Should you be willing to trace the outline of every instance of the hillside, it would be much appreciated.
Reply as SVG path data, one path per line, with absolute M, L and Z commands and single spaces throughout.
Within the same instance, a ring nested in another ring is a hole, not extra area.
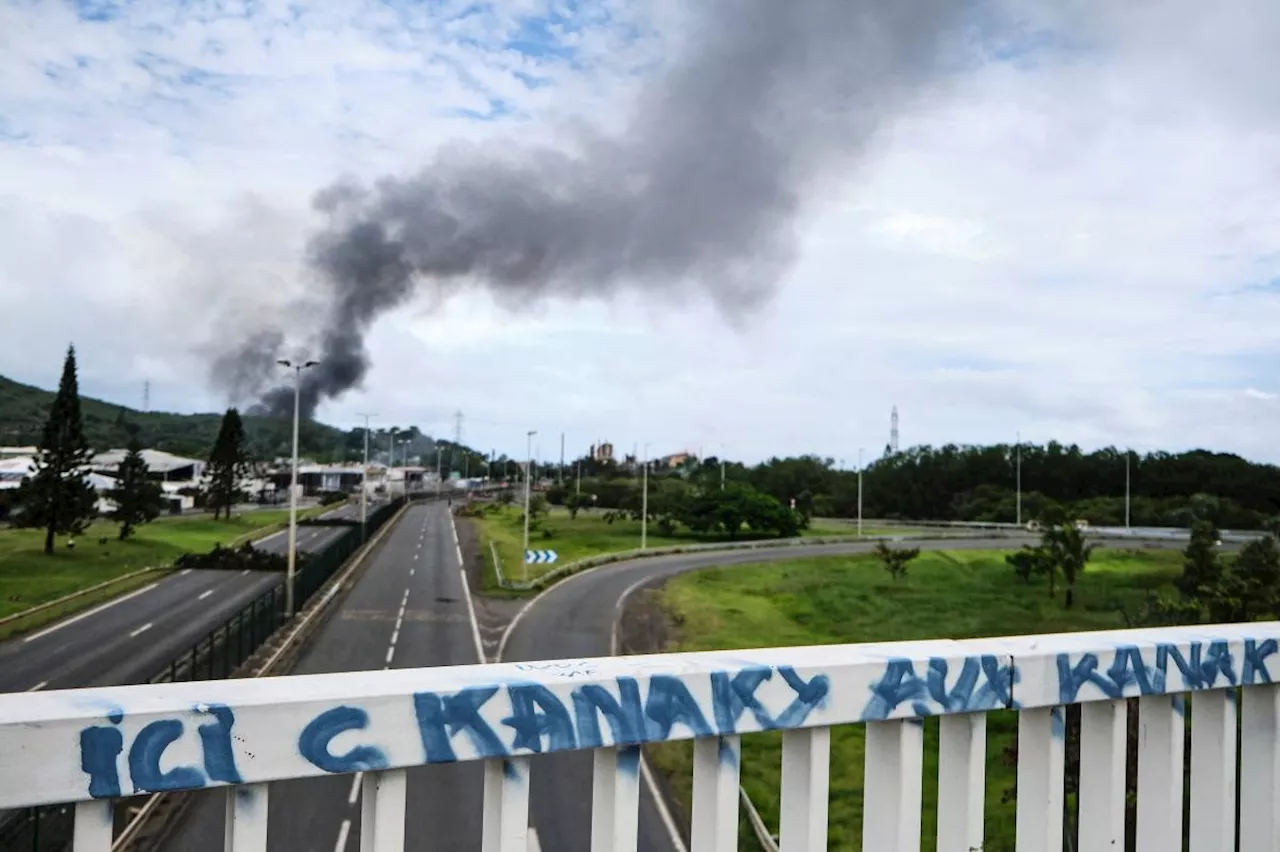
M 134 424 L 140 428 L 139 437 L 145 446 L 181 455 L 204 458 L 211 447 L 221 420 L 221 413 L 181 414 L 162 412 L 141 412 L 119 405 L 82 396 L 82 410 L 87 437 L 96 450 L 124 446 L 128 438 L 127 425 Z M 0 375 L 0 445 L 23 445 L 36 444 L 54 396 L 53 392 L 16 382 Z M 291 421 L 286 418 L 266 418 L 245 416 L 244 421 L 251 453 L 257 459 L 289 455 L 291 446 Z M 300 427 L 299 443 L 302 454 L 319 458 L 342 457 L 349 437 L 341 430 L 320 423 L 303 423 Z

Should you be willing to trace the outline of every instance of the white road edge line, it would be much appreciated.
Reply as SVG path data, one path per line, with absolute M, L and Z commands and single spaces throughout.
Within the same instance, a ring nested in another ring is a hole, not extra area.
M 178 572 L 178 576 L 183 576 L 190 573 L 193 569 L 189 568 Z
M 641 749 L 639 762 L 643 780 L 647 786 L 674 848 L 680 852 L 689 852 L 672 814 L 665 798 L 659 789 Z M 624 609 L 627 598 L 635 591 L 647 583 L 657 582 L 666 578 L 649 576 L 641 579 L 625 588 L 615 607 L 610 644 L 610 656 L 617 656 L 619 643 L 618 635 L 621 615 Z
M 213 590 L 207 590 L 198 596 L 197 601 L 204 600 L 209 597 L 213 594 Z
M 466 570 L 459 552 L 459 568 L 464 590 L 464 596 L 466 603 L 476 651 L 479 664 L 488 663 L 482 641 Z M 451 528 L 455 526 L 454 516 L 450 513 L 450 520 Z M 454 528 L 454 534 L 456 542 L 456 528 Z
M 345 852 L 349 835 L 351 830 L 351 819 L 344 819 L 341 825 L 335 845 L 335 852 Z
M 22 642 L 26 643 L 42 637 L 62 628 L 103 611 L 115 605 L 140 595 L 159 586 L 159 582 L 154 582 L 138 590 L 114 599 L 73 617 L 59 622 L 45 629 L 24 638 Z
M 25 690 L 27 692 L 32 692 L 40 690 L 48 684 L 48 681 L 41 681 L 41 682 Z
M 153 627 L 153 623 L 149 622 L 134 630 L 129 634 L 130 638 L 134 638 L 145 632 Z
M 357 772 L 353 777 L 353 781 L 351 790 L 348 796 L 348 801 L 349 805 L 354 805 L 359 797 L 361 788 L 361 784 L 363 777 L 363 772 Z
M 393 659 L 395 651 L 395 645 L 389 646 L 385 660 L 386 664 L 389 666 Z
M 527 848 L 528 852 L 542 852 L 540 841 L 536 830 L 531 824 L 528 828 L 527 841 Z
M 658 787 L 642 751 L 639 763 L 643 780 L 648 788 L 673 847 L 678 852 L 689 852 L 689 848 L 686 844 L 672 815 L 666 801 Z M 532 607 L 547 594 L 562 587 L 576 578 L 585 576 L 605 567 L 617 567 L 617 563 L 606 563 L 569 576 L 545 589 L 525 604 L 508 625 L 501 638 L 495 662 L 501 662 L 509 639 L 515 628 Z M 617 621 L 616 614 L 620 611 L 627 594 L 646 582 L 659 580 L 660 578 L 650 576 L 634 583 L 624 591 L 623 596 L 615 608 L 615 617 L 611 642 L 611 649 L 616 646 Z

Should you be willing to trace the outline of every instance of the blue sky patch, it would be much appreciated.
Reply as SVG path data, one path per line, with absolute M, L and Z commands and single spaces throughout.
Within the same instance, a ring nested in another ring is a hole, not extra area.
M 109 22 L 118 18 L 122 13 L 121 4 L 115 0 L 75 0 L 75 7 L 78 17 L 83 20 L 101 23 Z

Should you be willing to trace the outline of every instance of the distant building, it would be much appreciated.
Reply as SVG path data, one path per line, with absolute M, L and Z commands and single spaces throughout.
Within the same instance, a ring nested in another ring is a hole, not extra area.
M 610 462 L 614 461 L 614 447 L 611 443 L 605 442 L 596 445 L 592 445 L 590 449 L 590 459 L 602 462 Z
M 654 460 L 654 467 L 677 468 L 695 458 L 692 454 L 687 452 L 680 452 L 669 455 Z
M 163 482 L 196 484 L 205 475 L 206 461 L 178 456 L 160 450 L 142 449 L 141 455 L 148 468 L 150 478 Z M 113 476 L 128 452 L 126 449 L 113 449 L 108 451 L 94 454 L 90 467 L 91 471 Z

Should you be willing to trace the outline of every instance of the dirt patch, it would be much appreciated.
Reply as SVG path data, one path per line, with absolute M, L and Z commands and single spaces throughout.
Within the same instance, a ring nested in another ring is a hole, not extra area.
M 479 590 L 483 579 L 484 561 L 480 549 L 480 539 L 479 532 L 473 519 L 455 514 L 454 520 L 463 561 L 463 565 L 467 575 L 468 582 L 473 590 Z
M 618 625 L 618 655 L 658 653 L 670 650 L 675 638 L 675 631 L 678 627 L 672 620 L 672 615 L 662 603 L 661 595 L 665 584 L 665 578 L 634 591 L 628 597 Z
M 505 629 L 525 603 L 523 599 L 488 596 L 482 591 L 485 564 L 478 525 L 474 519 L 455 515 L 455 522 L 464 568 L 471 593 L 474 610 L 483 648 L 488 660 L 496 660 L 501 638 Z

